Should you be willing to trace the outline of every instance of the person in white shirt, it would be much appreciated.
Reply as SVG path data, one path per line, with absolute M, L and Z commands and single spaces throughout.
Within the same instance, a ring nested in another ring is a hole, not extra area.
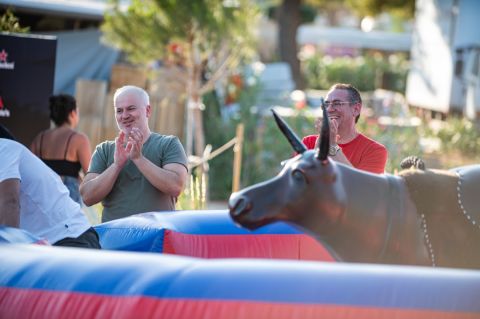
M 78 204 L 70 198 L 69 192 L 57 174 L 48 167 L 24 146 L 16 141 L 0 138 L 0 225 L 20 228 L 28 231 L 38 237 L 45 239 L 52 245 L 101 249 L 98 234 L 91 226 Z

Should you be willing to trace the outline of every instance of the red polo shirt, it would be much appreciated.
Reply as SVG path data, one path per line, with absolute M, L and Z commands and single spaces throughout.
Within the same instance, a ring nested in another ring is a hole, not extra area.
M 387 149 L 381 144 L 369 138 L 362 134 L 359 134 L 355 139 L 345 144 L 338 144 L 345 156 L 355 168 L 378 174 L 384 173 L 388 155 Z M 306 145 L 307 149 L 314 149 L 317 141 L 318 135 L 310 135 L 303 138 L 302 142 Z

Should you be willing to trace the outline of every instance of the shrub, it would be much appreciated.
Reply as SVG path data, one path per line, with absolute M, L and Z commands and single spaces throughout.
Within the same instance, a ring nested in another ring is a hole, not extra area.
M 306 79 L 310 89 L 327 89 L 333 84 L 338 82 L 343 83 L 350 83 L 357 87 L 360 91 L 371 91 L 377 88 L 381 88 L 399 92 L 405 92 L 408 63 L 405 57 L 399 54 L 385 58 L 379 55 L 375 55 L 372 57 L 358 57 L 354 58 L 348 57 L 342 57 L 334 58 L 317 54 L 303 61 L 302 70 Z
M 378 124 L 374 118 L 361 118 L 358 124 L 359 131 L 381 143 L 387 148 L 388 154 L 388 159 L 386 167 L 386 172 L 393 174 L 400 170 L 400 163 L 406 156 L 415 155 L 423 159 L 424 154 L 419 142 L 419 138 L 421 130 L 420 127 L 383 126 Z

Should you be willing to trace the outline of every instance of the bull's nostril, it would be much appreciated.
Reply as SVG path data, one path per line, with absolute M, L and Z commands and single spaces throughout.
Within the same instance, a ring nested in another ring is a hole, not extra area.
M 238 196 L 238 197 L 231 198 L 228 204 L 229 209 L 232 216 L 238 216 L 250 210 L 251 206 L 248 199 L 242 196 Z

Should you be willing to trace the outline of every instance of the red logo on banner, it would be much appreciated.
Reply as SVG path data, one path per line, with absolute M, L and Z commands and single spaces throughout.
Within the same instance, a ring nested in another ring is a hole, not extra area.
M 14 62 L 7 62 L 8 53 L 4 50 L 6 49 L 2 49 L 0 52 L 0 69 L 14 70 Z
M 8 53 L 3 49 L 0 53 L 0 62 L 6 63 L 7 61 Z
M 10 117 L 10 111 L 6 108 L 4 106 L 3 100 L 1 96 L 0 97 L 0 117 Z

